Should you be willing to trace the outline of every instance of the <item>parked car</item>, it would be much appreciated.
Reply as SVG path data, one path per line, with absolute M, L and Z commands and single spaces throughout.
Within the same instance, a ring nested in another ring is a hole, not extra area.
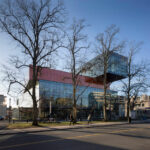
M 1 116 L 0 115 L 0 120 L 4 120 L 5 119 Z

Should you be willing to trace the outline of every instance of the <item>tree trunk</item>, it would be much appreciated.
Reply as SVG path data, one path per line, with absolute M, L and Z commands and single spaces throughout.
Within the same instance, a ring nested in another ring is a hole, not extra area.
M 104 121 L 107 121 L 107 117 L 106 106 L 106 89 L 104 89 Z
M 37 81 L 36 71 L 37 67 L 36 69 L 36 65 L 33 65 L 33 81 L 32 79 L 33 85 L 32 83 L 33 89 L 32 93 L 33 107 L 33 121 L 32 125 L 33 125 L 37 126 L 38 124 L 37 117 L 38 119 L 38 111 L 37 107 L 36 94 L 36 79 Z
M 129 114 L 130 112 L 130 100 L 131 86 L 131 63 L 132 61 L 130 56 L 129 60 L 128 69 L 128 88 L 127 95 L 128 93 L 127 98 L 128 98 L 127 101 L 128 99 L 127 104 L 127 117 L 128 123 L 131 123 L 131 119 Z
M 103 109 L 104 115 L 104 121 L 107 121 L 107 117 L 106 106 L 107 105 L 106 102 L 106 98 L 107 90 L 106 92 L 107 88 L 107 82 L 106 84 L 107 78 L 107 65 L 105 61 L 107 60 L 104 60 L 104 109 L 103 107 L 104 111 Z
M 36 100 L 34 100 L 33 105 L 33 120 L 32 125 L 37 126 L 38 126 L 38 121 L 37 120 L 38 116 L 38 112 Z
M 73 108 L 73 123 L 76 123 L 77 121 L 77 112 L 76 105 L 74 105 Z
M 130 99 L 128 99 L 127 106 L 127 117 L 128 123 L 131 123 L 130 110 Z
M 73 86 L 73 122 L 76 123 L 77 121 L 77 114 L 76 101 L 76 88 L 77 87 Z

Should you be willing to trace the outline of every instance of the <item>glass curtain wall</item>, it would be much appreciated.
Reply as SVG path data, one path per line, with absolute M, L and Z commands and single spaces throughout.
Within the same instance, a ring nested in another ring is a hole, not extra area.
M 72 103 L 73 105 L 72 98 L 72 93 L 73 89 L 71 84 L 68 84 L 57 82 L 48 81 L 44 80 L 40 80 L 39 82 L 39 86 L 40 98 L 43 99 L 43 102 L 46 98 L 48 105 L 51 100 L 52 102 L 52 114 L 56 116 L 57 114 L 57 118 L 60 119 L 68 119 L 72 109 Z M 90 87 L 80 86 L 77 89 L 76 97 L 80 96 L 79 97 L 77 100 L 78 115 L 78 119 L 85 118 L 87 118 L 88 114 L 92 111 L 93 107 L 93 103 L 95 104 L 100 105 L 97 107 L 96 105 L 95 109 L 100 110 L 101 110 L 103 104 L 101 103 L 99 103 L 97 104 L 96 101 L 95 97 L 92 96 L 92 93 L 103 93 L 103 89 Z M 47 114 L 49 114 L 49 110 L 47 109 L 46 108 Z M 112 92 L 114 91 L 108 90 L 108 92 Z M 101 114 L 99 111 L 99 119 Z

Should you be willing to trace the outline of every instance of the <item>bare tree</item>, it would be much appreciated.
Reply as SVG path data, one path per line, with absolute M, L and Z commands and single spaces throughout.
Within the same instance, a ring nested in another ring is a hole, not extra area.
M 70 29 L 66 35 L 67 39 L 66 41 L 67 41 L 65 48 L 67 49 L 69 53 L 67 65 L 67 69 L 70 70 L 71 74 L 71 78 L 73 87 L 73 117 L 74 123 L 76 123 L 77 113 L 77 101 L 81 95 L 82 95 L 86 88 L 80 93 L 78 91 L 78 96 L 77 94 L 77 90 L 78 86 L 80 83 L 80 76 L 83 70 L 84 70 L 88 67 L 86 66 L 84 66 L 85 60 L 85 51 L 87 51 L 89 47 L 89 46 L 87 43 L 86 45 L 87 35 L 83 34 L 83 32 L 86 26 L 84 24 L 84 20 L 78 20 L 80 21 L 74 20 L 70 28 Z
M 26 83 L 22 82 L 24 80 L 19 80 L 16 72 L 8 70 L 6 71 L 7 77 L 7 81 L 9 81 L 9 91 L 13 84 L 18 84 L 23 87 L 24 91 L 27 91 L 31 97 L 33 102 L 33 126 L 38 124 L 37 120 L 38 114 L 37 105 L 36 90 L 36 86 L 38 79 L 38 75 L 41 69 L 41 67 L 46 65 L 50 63 L 51 56 L 55 51 L 61 47 L 60 32 L 61 27 L 64 22 L 64 6 L 60 1 L 54 2 L 51 0 L 29 0 L 31 1 L 23 0 L 6 0 L 2 3 L 1 1 L 0 12 L 0 27 L 2 31 L 9 35 L 9 36 L 17 45 L 21 50 L 20 53 L 23 55 L 16 55 L 11 58 L 11 63 L 18 72 L 26 67 L 31 67 L 32 71 L 32 82 L 29 83 L 33 91 L 29 90 L 29 86 L 26 85 Z
M 131 122 L 129 114 L 130 113 L 130 109 L 131 97 L 135 101 L 137 97 L 141 92 L 145 92 L 146 91 L 148 86 L 147 86 L 146 82 L 147 80 L 146 73 L 147 68 L 145 63 L 143 62 L 139 63 L 135 63 L 135 56 L 139 50 L 140 48 L 141 43 L 135 44 L 131 43 L 129 49 L 128 55 L 127 70 L 127 79 L 123 80 L 122 79 L 123 87 L 122 85 L 122 90 L 124 93 L 127 99 L 127 118 L 129 123 Z
M 107 91 L 109 84 L 109 82 L 107 80 L 107 72 L 110 64 L 109 62 L 111 57 L 113 53 L 119 53 L 124 47 L 124 42 L 118 42 L 116 37 L 119 32 L 119 28 L 118 28 L 114 25 L 112 25 L 106 29 L 104 33 L 102 33 L 98 34 L 96 38 L 97 42 L 97 53 L 101 56 L 99 57 L 98 58 L 98 63 L 100 64 L 101 68 L 100 68 L 103 74 L 103 78 L 104 92 L 104 108 L 103 106 L 104 112 L 104 119 L 106 122 L 107 118 L 106 109 L 107 105 L 106 103 Z
M 142 79 L 137 79 L 136 83 L 135 84 L 132 88 L 132 92 L 129 105 L 129 111 L 130 111 L 134 110 L 135 104 L 139 95 L 141 95 L 143 93 L 147 92 L 148 88 L 149 88 L 148 84 L 146 84 L 147 79 L 144 77 L 139 77 Z M 129 122 L 129 119 L 128 120 Z

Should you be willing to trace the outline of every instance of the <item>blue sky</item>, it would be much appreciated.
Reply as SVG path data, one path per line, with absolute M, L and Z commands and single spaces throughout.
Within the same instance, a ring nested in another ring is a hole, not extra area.
M 64 3 L 68 12 L 68 19 L 69 21 L 74 17 L 78 19 L 85 19 L 87 24 L 90 25 L 87 29 L 86 31 L 89 36 L 89 40 L 93 42 L 95 37 L 98 33 L 103 32 L 106 28 L 107 27 L 112 24 L 116 24 L 120 29 L 119 37 L 121 40 L 125 40 L 132 41 L 134 40 L 138 42 L 143 41 L 143 45 L 138 58 L 146 59 L 148 60 L 150 56 L 150 0 L 64 0 Z M 15 53 L 16 51 L 16 47 L 12 41 L 4 34 L 0 32 L 0 49 L 1 53 L 0 58 L 0 63 L 6 61 L 9 55 Z
M 95 37 L 98 33 L 103 32 L 106 28 L 107 27 L 112 24 L 116 24 L 120 29 L 120 31 L 119 36 L 120 40 L 136 41 L 138 42 L 143 41 L 144 43 L 141 50 L 137 56 L 137 61 L 142 59 L 146 60 L 150 60 L 150 0 L 64 0 L 64 3 L 66 8 L 68 12 L 68 18 L 69 22 L 74 17 L 78 19 L 85 19 L 87 24 L 90 25 L 87 29 L 86 32 L 89 36 L 89 40 L 93 42 Z M 11 54 L 15 54 L 16 52 L 16 47 L 13 43 L 5 34 L 1 33 L 0 34 L 0 63 L 2 63 L 6 62 L 9 55 Z M 0 87 L 0 94 L 3 94 L 4 90 Z
M 150 55 L 150 0 L 66 0 L 65 1 L 64 0 L 66 7 L 69 12 L 69 20 L 73 17 L 79 18 L 83 18 L 87 21 L 85 22 L 91 26 L 88 29 L 88 33 L 91 40 L 94 40 L 94 38 L 97 34 L 98 33 L 103 32 L 106 28 L 107 27 L 112 24 L 116 24 L 120 29 L 119 38 L 122 40 L 134 41 L 138 42 L 143 41 L 143 45 L 140 53 L 139 54 L 140 58 L 145 59 L 149 59 Z

